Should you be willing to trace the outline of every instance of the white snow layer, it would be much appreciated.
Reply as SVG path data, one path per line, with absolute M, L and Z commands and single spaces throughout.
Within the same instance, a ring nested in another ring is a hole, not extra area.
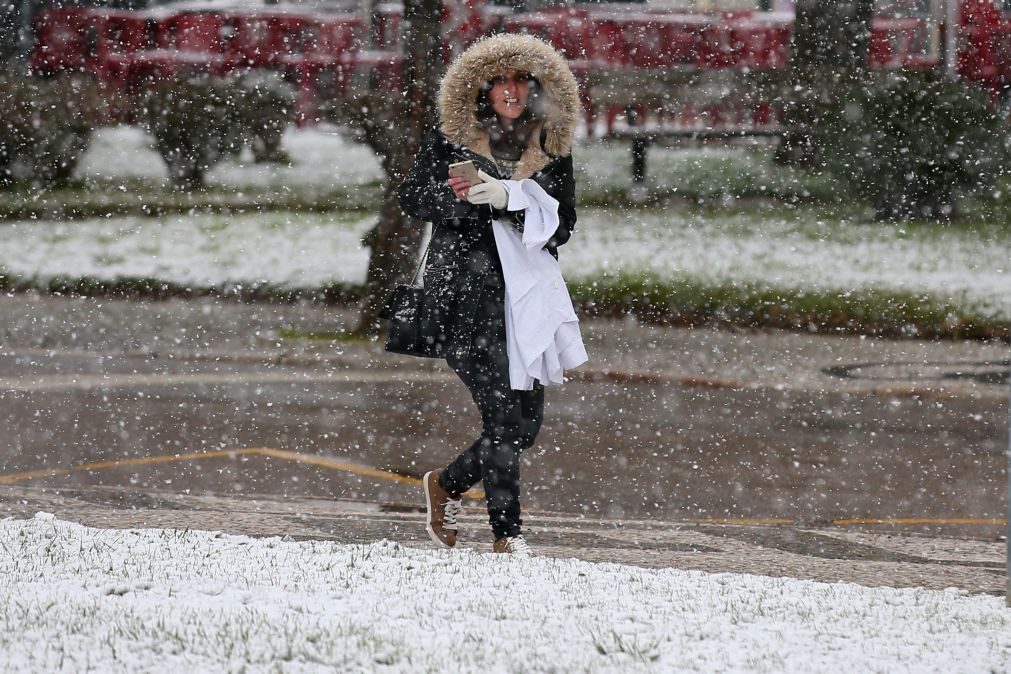
M 329 283 L 358 283 L 364 281 L 369 255 L 360 240 L 374 221 L 374 216 L 353 216 L 351 221 L 335 219 L 350 217 L 346 214 L 308 214 L 278 212 L 244 216 L 193 214 L 152 218 L 142 217 L 105 218 L 80 221 L 21 222 L 0 227 L 0 270 L 32 278 L 87 277 L 109 280 L 125 277 L 143 277 L 201 287 L 238 283 L 255 284 L 264 283 L 295 287 L 316 287 Z
M 1006 672 L 1011 665 L 1011 613 L 1000 598 L 949 591 L 878 588 L 733 574 L 715 574 L 543 558 L 520 559 L 486 553 L 419 550 L 384 541 L 365 546 L 323 541 L 288 542 L 189 530 L 105 530 L 79 526 L 40 512 L 33 520 L 0 520 L 0 655 L 4 672 L 74 671 L 509 672 Z
M 779 289 L 806 289 L 845 292 L 863 289 L 900 290 L 978 306 L 980 310 L 995 316 L 1011 317 L 1011 238 L 993 238 L 950 229 L 932 232 L 929 237 L 911 237 L 892 227 L 863 228 L 851 234 L 837 232 L 838 224 L 800 223 L 773 217 L 757 224 L 747 216 L 696 215 L 674 212 L 622 212 L 583 208 L 575 235 L 560 253 L 566 280 L 592 280 L 625 275 L 645 275 L 660 280 L 746 284 Z M 372 215 L 279 212 L 248 215 L 187 214 L 158 217 L 103 218 L 66 222 L 38 221 L 10 223 L 0 228 L 0 272 L 44 279 L 55 277 L 92 277 L 105 280 L 127 277 L 147 277 L 188 285 L 268 284 L 295 287 L 317 287 L 332 283 L 363 283 L 369 256 L 360 239 L 375 220 Z
M 208 185 L 275 186 L 332 186 L 336 184 L 352 185 L 383 179 L 383 173 L 377 157 L 366 145 L 349 141 L 332 128 L 322 125 L 311 129 L 287 128 L 282 141 L 284 149 L 294 161 L 291 166 L 270 163 L 256 164 L 251 161 L 240 164 L 227 161 L 216 165 L 207 173 Z M 168 172 L 165 163 L 153 145 L 153 138 L 140 127 L 117 126 L 96 129 L 91 145 L 76 168 L 77 178 L 88 176 L 110 179 L 144 179 L 167 180 Z
M 1011 318 L 1011 235 L 997 227 L 971 232 L 955 228 L 898 227 L 811 220 L 812 211 L 801 209 L 793 216 L 707 212 L 582 208 L 575 235 L 562 251 L 561 264 L 567 280 L 605 280 L 622 275 L 651 277 L 661 281 L 747 285 L 784 290 L 848 291 L 871 289 L 903 291 L 971 306 L 994 317 Z M 360 242 L 375 216 L 288 212 L 245 215 L 184 214 L 161 217 L 118 217 L 66 222 L 22 221 L 0 226 L 0 272 L 42 279 L 86 276 L 109 281 L 124 277 L 144 277 L 195 286 L 267 284 L 296 287 L 316 287 L 333 283 L 362 283 L 369 255 Z M 298 187 L 311 190 L 343 185 L 349 190 L 383 179 L 378 160 L 366 146 L 348 141 L 330 127 L 286 131 L 283 145 L 294 161 L 291 166 L 227 162 L 217 165 L 208 176 L 209 183 L 241 189 Z M 79 175 L 164 180 L 167 172 L 147 133 L 131 126 L 101 129 L 78 169 Z M 731 150 L 692 151 L 702 160 L 729 160 Z M 623 163 L 590 161 L 594 171 L 625 171 Z

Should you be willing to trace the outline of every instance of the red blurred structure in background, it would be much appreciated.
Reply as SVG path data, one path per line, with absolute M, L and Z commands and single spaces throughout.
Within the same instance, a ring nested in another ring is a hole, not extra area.
M 110 91 L 136 92 L 157 79 L 194 73 L 217 75 L 251 71 L 270 71 L 282 75 L 295 89 L 299 122 L 315 121 L 320 101 L 356 86 L 398 91 L 400 84 L 400 59 L 397 48 L 401 6 L 382 3 L 373 15 L 371 27 L 357 14 L 318 14 L 274 9 L 195 11 L 129 11 L 88 8 L 55 9 L 40 15 L 36 23 L 36 43 L 31 59 L 31 71 L 43 76 L 70 71 L 91 73 Z M 593 83 L 677 74 L 690 75 L 710 71 L 779 72 L 789 65 L 793 15 L 756 11 L 709 14 L 640 9 L 617 10 L 612 6 L 546 9 L 518 14 L 478 0 L 447 3 L 443 14 L 444 46 L 442 57 L 447 60 L 484 34 L 501 31 L 531 33 L 547 40 L 567 56 L 582 85 L 589 123 L 595 115 Z M 992 0 L 962 0 L 958 36 L 957 70 L 960 76 L 985 88 L 996 99 L 1011 82 L 1011 15 L 1005 15 Z M 868 64 L 873 68 L 936 68 L 941 26 L 927 17 L 878 16 L 873 19 Z M 707 103 L 705 125 L 738 124 L 766 125 L 775 122 L 771 101 L 751 100 L 746 118 L 728 116 Z M 618 95 L 606 101 L 609 130 L 618 112 L 630 104 Z M 697 104 L 686 100 L 679 115 L 683 124 L 699 123 Z

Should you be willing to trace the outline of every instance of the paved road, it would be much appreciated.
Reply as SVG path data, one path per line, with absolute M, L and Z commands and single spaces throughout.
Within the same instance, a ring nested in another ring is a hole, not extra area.
M 539 555 L 638 565 L 655 568 L 671 567 L 709 572 L 732 572 L 889 587 L 957 588 L 976 593 L 1003 594 L 1005 583 L 1004 543 L 902 533 L 864 532 L 847 527 L 808 527 L 780 524 L 770 525 L 599 519 L 567 514 L 535 513 L 527 517 L 527 532 Z M 239 498 L 209 495 L 187 495 L 172 491 L 115 487 L 62 488 L 58 490 L 18 485 L 0 485 L 0 516 L 29 517 L 40 511 L 51 512 L 62 518 L 100 528 L 192 528 L 258 536 L 286 536 L 296 539 L 331 539 L 346 543 L 369 543 L 384 539 L 415 547 L 432 547 L 424 533 L 422 512 L 374 502 L 264 496 Z M 461 549 L 488 553 L 491 547 L 480 508 L 470 508 L 461 520 Z
M 1004 532 L 1007 430 L 1007 345 L 880 340 L 756 331 L 677 330 L 593 320 L 583 325 L 591 362 L 561 389 L 549 391 L 547 420 L 538 444 L 524 458 L 525 505 L 532 516 L 704 526 L 829 527 L 840 532 L 916 533 L 995 541 Z M 38 494 L 96 490 L 307 502 L 368 502 L 409 509 L 417 503 L 417 476 L 447 460 L 473 437 L 476 413 L 464 389 L 441 363 L 385 354 L 377 344 L 309 340 L 310 334 L 344 329 L 353 316 L 314 304 L 252 306 L 212 300 L 137 302 L 18 295 L 0 299 L 0 418 L 6 431 L 0 443 L 0 484 Z

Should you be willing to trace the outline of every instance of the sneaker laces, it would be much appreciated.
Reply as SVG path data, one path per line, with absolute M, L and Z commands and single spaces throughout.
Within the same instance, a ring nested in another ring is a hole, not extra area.
M 443 528 L 453 530 L 457 530 L 457 517 L 462 509 L 462 499 L 448 499 L 444 504 Z
M 510 537 L 507 538 L 507 548 L 511 554 L 519 556 L 532 556 L 533 553 L 529 545 L 521 535 Z

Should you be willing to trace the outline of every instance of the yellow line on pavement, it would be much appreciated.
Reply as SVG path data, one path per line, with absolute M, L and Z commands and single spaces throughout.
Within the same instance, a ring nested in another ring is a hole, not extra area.
M 230 457 L 240 455 L 260 454 L 263 450 L 257 448 L 244 448 L 233 450 L 219 450 L 197 453 L 163 455 L 130 459 L 125 459 L 102 462 L 96 462 L 76 465 L 73 470 L 81 470 L 92 471 L 134 465 L 142 465 L 214 458 Z
M 937 517 L 939 518 L 843 518 L 832 520 L 831 523 L 836 526 L 873 525 L 914 526 L 957 526 L 961 525 L 982 526 L 1007 526 L 1007 519 L 997 518 Z M 804 526 L 805 522 L 787 518 L 701 518 L 689 520 L 694 524 L 719 524 L 753 526 L 768 526 L 791 525 Z
M 199 453 L 179 454 L 146 457 L 80 464 L 67 469 L 47 469 L 4 475 L 0 475 L 0 484 L 13 484 L 21 481 L 44 477 L 63 475 L 79 470 L 90 471 L 134 465 L 141 465 L 210 458 L 217 458 L 238 455 L 260 453 L 260 449 L 249 448 L 245 449 L 212 451 Z
M 836 526 L 873 525 L 912 526 L 1007 526 L 1007 519 L 998 518 L 937 517 L 939 518 L 843 518 L 832 520 L 831 524 Z M 791 525 L 804 526 L 805 522 L 787 518 L 701 518 L 689 520 L 694 524 L 719 524 L 753 526 L 768 526 Z
M 294 461 L 300 463 L 321 466 L 365 476 L 378 478 L 413 485 L 421 485 L 421 480 L 405 476 L 399 474 L 350 463 L 322 456 L 306 454 L 284 450 L 268 448 L 264 448 L 257 450 L 260 455 Z
M 0 475 L 0 484 L 12 484 L 27 480 L 68 474 L 73 471 L 95 471 L 118 467 L 167 463 L 214 458 L 223 458 L 241 455 L 256 455 L 323 467 L 364 476 L 417 486 L 421 484 L 421 480 L 391 472 L 320 456 L 272 448 L 243 448 L 228 450 L 219 450 L 195 453 L 164 455 L 79 464 L 68 469 L 47 469 L 4 475 Z M 483 499 L 485 495 L 481 492 L 470 491 L 464 494 L 465 498 L 477 500 Z
M 702 524 L 722 524 L 745 525 L 771 526 L 780 525 L 790 525 L 795 524 L 795 520 L 784 518 L 701 518 L 692 520 L 693 523 Z
M 0 484 L 13 484 L 20 481 L 43 477 L 48 477 L 66 474 L 71 471 L 67 469 L 45 469 L 40 470 L 17 473 L 0 476 Z
M 913 526 L 917 525 L 926 526 L 969 525 L 990 525 L 1003 526 L 1007 525 L 1007 520 L 1002 518 L 967 518 L 953 517 L 945 518 L 854 518 L 833 520 L 832 524 L 840 526 L 855 525 L 900 525 Z
M 414 486 L 421 486 L 421 480 L 391 472 L 350 463 L 321 456 L 301 453 L 285 450 L 264 448 L 257 450 L 260 454 L 307 464 L 316 465 L 370 477 L 374 477 L 397 482 Z M 485 493 L 470 491 L 462 495 L 466 498 L 478 500 L 485 498 Z
M 0 475 L 0 484 L 12 484 L 33 479 L 66 475 L 74 471 L 96 471 L 110 468 L 251 455 L 256 455 L 301 463 L 414 486 L 422 484 L 420 479 L 322 456 L 265 447 L 209 451 L 197 453 L 163 455 L 80 464 L 67 469 L 54 468 Z M 832 524 L 838 526 L 867 525 L 914 526 L 1007 526 L 1007 519 L 1001 518 L 940 517 L 936 518 L 843 518 L 832 520 Z M 800 524 L 792 518 L 743 518 L 702 518 L 691 520 L 694 524 L 720 524 L 750 526 L 775 526 Z M 485 493 L 470 491 L 462 496 L 474 500 L 485 499 Z

